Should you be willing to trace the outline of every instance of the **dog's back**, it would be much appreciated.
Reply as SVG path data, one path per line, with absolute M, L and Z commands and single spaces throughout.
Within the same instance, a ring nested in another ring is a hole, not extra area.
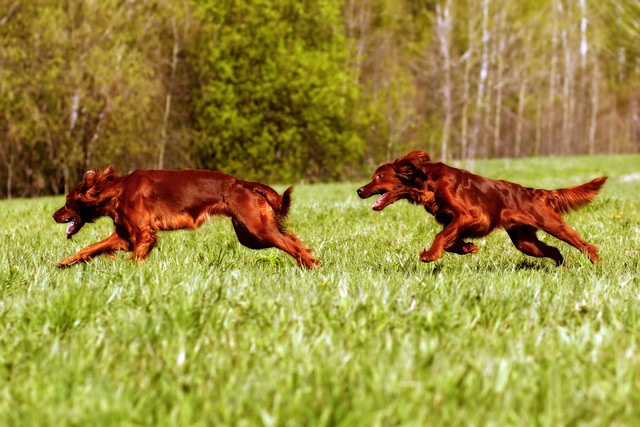
M 230 217 L 241 244 L 256 249 L 276 247 L 293 256 L 301 267 L 315 268 L 318 264 L 310 252 L 294 234 L 284 229 L 284 221 L 290 205 L 292 186 L 282 196 L 265 184 L 241 180 L 221 172 L 205 170 L 138 170 L 119 178 L 110 166 L 103 173 L 90 171 L 85 176 L 85 181 L 73 190 L 64 206 L 54 214 L 55 221 L 68 223 L 67 237 L 77 233 L 84 224 L 102 216 L 109 216 L 114 220 L 115 231 L 109 238 L 94 244 L 61 261 L 58 266 L 67 266 L 79 262 L 85 262 L 94 256 L 119 250 L 131 250 L 138 260 L 143 260 L 156 244 L 156 233 L 161 230 L 173 230 L 198 227 L 212 216 L 221 215 Z
M 381 195 L 372 208 L 380 210 L 400 199 L 405 199 L 412 203 L 423 205 L 445 227 L 436 237 L 430 248 L 420 253 L 420 259 L 425 262 L 437 260 L 444 251 L 460 254 L 476 253 L 479 248 L 463 239 L 485 236 L 498 228 L 505 228 L 515 246 L 526 255 L 551 258 L 559 265 L 563 264 L 563 258 L 558 250 L 537 239 L 536 231 L 540 229 L 588 254 L 592 262 L 598 262 L 597 248 L 583 240 L 576 231 L 562 220 L 561 215 L 572 209 L 578 209 L 591 202 L 606 181 L 606 177 L 598 178 L 582 185 L 556 190 L 532 189 L 509 181 L 492 179 L 440 163 L 433 163 L 428 154 L 420 151 L 413 151 L 404 156 L 380 166 L 374 174 L 370 183 L 358 189 L 357 193 L 362 198 L 367 198 L 375 194 Z

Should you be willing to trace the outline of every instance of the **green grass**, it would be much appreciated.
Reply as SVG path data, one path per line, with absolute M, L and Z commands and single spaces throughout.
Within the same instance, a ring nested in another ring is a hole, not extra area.
M 391 425 L 635 425 L 640 416 L 640 155 L 476 162 L 474 171 L 488 176 L 513 180 L 528 186 L 555 188 L 578 184 L 605 173 L 611 176 L 596 202 L 567 218 L 586 240 L 600 247 L 602 263 L 594 267 L 579 251 L 541 233 L 543 239 L 561 248 L 567 268 L 556 268 L 553 261 L 525 257 L 512 246 L 504 230 L 475 241 L 481 251 L 468 257 L 448 254 L 433 264 L 420 263 L 417 256 L 441 228 L 422 209 L 401 201 L 378 213 L 371 211 L 372 199 L 361 201 L 354 192 L 361 183 L 297 186 L 289 226 L 324 263 L 318 271 L 302 271 L 289 256 L 277 250 L 253 251 L 240 246 L 227 219 L 214 219 L 197 231 L 162 233 L 159 244 L 144 264 L 136 267 L 123 252 L 113 260 L 102 256 L 87 264 L 59 271 L 54 263 L 111 232 L 109 219 L 86 226 L 72 241 L 65 240 L 64 225 L 55 224 L 50 215 L 64 202 L 62 197 L 0 202 L 0 425 L 329 425 L 352 426 Z

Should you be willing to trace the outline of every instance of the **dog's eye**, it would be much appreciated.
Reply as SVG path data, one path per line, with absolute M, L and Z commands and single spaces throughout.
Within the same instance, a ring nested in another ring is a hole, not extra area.
M 382 179 L 383 177 L 383 175 L 381 174 L 379 174 L 375 177 L 378 179 Z

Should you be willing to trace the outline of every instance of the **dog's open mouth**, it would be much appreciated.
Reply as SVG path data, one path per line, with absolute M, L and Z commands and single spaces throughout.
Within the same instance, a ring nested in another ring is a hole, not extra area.
M 376 201 L 373 206 L 374 211 L 375 210 L 379 210 L 383 208 L 385 204 L 384 202 L 387 197 L 389 193 L 387 190 L 381 190 L 377 193 L 381 195 L 380 196 Z
M 75 234 L 83 227 L 84 223 L 79 217 L 72 217 L 64 221 L 69 224 L 68 225 L 66 231 L 67 239 L 71 239 L 74 234 Z

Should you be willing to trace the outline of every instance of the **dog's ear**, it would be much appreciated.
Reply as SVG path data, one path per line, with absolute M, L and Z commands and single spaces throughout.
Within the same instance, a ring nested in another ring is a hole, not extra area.
M 110 165 L 103 172 L 90 170 L 85 173 L 82 192 L 83 194 L 83 200 L 86 204 L 90 202 L 102 191 L 104 183 L 111 181 L 117 177 L 114 168 Z
M 104 181 L 110 181 L 117 177 L 117 175 L 113 166 L 114 165 L 109 165 L 102 173 L 99 178 Z
M 425 151 L 415 150 L 394 161 L 394 168 L 398 176 L 405 181 L 413 181 L 417 178 L 425 176 L 424 175 L 423 167 L 432 162 L 431 161 L 430 157 Z
M 96 171 L 90 170 L 85 173 L 84 180 L 84 184 L 85 188 L 89 188 L 94 186 L 96 181 L 97 175 Z
M 431 162 L 431 158 L 426 152 L 419 150 L 413 150 L 402 158 L 412 163 L 418 168 L 420 168 Z

